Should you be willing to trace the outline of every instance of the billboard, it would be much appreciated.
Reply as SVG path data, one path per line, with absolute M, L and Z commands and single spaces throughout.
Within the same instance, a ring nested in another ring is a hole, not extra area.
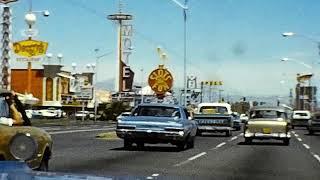
M 14 53 L 20 56 L 30 58 L 32 57 L 45 55 L 48 47 L 48 43 L 47 42 L 32 40 L 23 40 L 25 41 L 21 41 L 13 43 L 13 49 Z
M 149 85 L 154 92 L 158 95 L 163 95 L 171 89 L 173 85 L 173 77 L 171 73 L 166 69 L 165 69 L 163 65 L 159 65 L 159 68 L 156 69 L 151 72 L 149 76 L 148 81 Z

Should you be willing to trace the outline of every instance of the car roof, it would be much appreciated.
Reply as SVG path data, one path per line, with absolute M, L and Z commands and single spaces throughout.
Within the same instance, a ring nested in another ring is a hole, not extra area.
M 185 108 L 183 106 L 172 104 L 168 104 L 154 103 L 145 103 L 143 104 L 142 104 L 137 105 L 141 107 L 145 106 L 149 106 L 164 107 L 179 108 Z
M 249 110 L 251 111 L 262 110 L 266 110 L 269 111 L 267 110 L 271 111 L 269 110 L 274 111 L 286 112 L 284 108 L 276 106 L 259 106 L 257 107 L 253 107 Z

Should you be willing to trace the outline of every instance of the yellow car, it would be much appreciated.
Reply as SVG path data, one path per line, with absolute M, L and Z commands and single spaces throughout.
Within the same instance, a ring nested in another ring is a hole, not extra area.
M 289 145 L 290 140 L 291 136 L 289 130 L 289 125 L 287 112 L 283 109 L 279 107 L 256 107 L 250 110 L 249 119 L 245 125 L 244 130 L 244 137 L 247 144 L 251 143 L 253 139 L 261 139 L 259 140 L 268 139 L 273 139 L 282 140 L 285 145 Z
M 12 161 L 10 160 L 24 161 L 28 164 L 30 168 L 37 170 L 46 171 L 48 170 L 48 166 L 49 160 L 51 156 L 52 146 L 52 141 L 51 137 L 48 133 L 41 129 L 35 127 L 27 126 L 15 126 L 1 125 L 0 123 L 0 161 Z

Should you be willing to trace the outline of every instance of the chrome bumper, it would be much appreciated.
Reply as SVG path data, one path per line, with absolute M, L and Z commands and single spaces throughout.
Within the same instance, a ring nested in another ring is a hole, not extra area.
M 267 138 L 274 139 L 290 138 L 291 138 L 291 134 L 289 132 L 287 133 L 272 133 L 268 134 L 262 133 L 255 133 L 245 132 L 244 135 L 245 138 L 260 138 L 269 139 Z
M 153 140 L 169 140 L 167 141 L 174 140 L 182 140 L 185 138 L 186 134 L 184 131 L 171 131 L 155 130 L 147 129 L 149 130 L 135 129 L 117 129 L 116 132 L 117 136 L 120 138 L 140 139 Z
M 198 125 L 198 130 L 203 131 L 203 132 L 206 131 L 226 131 L 230 130 L 230 131 L 234 129 L 232 127 L 220 126 L 204 126 Z

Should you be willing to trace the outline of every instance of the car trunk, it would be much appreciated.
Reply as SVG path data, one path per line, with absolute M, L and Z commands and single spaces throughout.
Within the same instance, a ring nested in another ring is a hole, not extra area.
M 131 116 L 127 118 L 125 118 L 118 124 L 119 126 L 126 125 L 130 125 L 135 126 L 135 129 L 142 129 L 159 130 L 163 130 L 168 127 L 175 127 L 177 128 L 182 127 L 181 120 L 170 117 L 158 117 L 140 116 Z
M 256 121 L 249 121 L 246 127 L 247 127 L 247 131 L 251 132 L 252 133 L 263 133 L 267 134 L 274 133 L 285 133 L 287 130 L 287 123 L 283 121 L 269 120 L 258 120 Z

